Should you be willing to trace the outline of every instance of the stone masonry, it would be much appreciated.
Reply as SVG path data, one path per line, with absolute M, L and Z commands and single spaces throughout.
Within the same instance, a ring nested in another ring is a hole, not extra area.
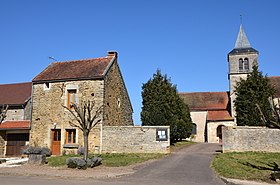
M 280 152 L 280 130 L 278 129 L 273 129 L 262 127 L 245 127 L 247 126 L 242 127 L 238 126 L 240 127 L 224 127 L 223 130 L 223 152 L 240 152 L 253 151 L 274 152 Z
M 102 148 L 102 153 L 170 153 L 170 138 L 169 136 L 170 130 L 169 126 L 141 126 L 143 127 L 137 126 L 107 126 L 103 127 Z M 167 129 L 168 134 L 167 135 L 167 141 L 157 141 L 156 139 L 157 129 Z
M 81 81 L 59 82 L 55 82 L 51 84 L 51 88 L 48 90 L 44 90 L 43 85 L 45 84 L 33 84 L 33 95 L 32 122 L 30 136 L 30 144 L 34 146 L 42 146 L 50 148 L 51 143 L 51 129 L 61 129 L 61 145 L 65 144 L 65 129 L 70 129 L 74 128 L 70 126 L 69 122 L 73 120 L 68 110 L 63 107 L 67 105 L 67 89 L 75 88 L 77 89 L 78 101 L 87 100 L 94 100 L 96 104 L 96 107 L 101 106 L 103 102 L 104 82 L 101 80 L 97 80 L 93 81 L 87 80 L 89 81 Z M 82 146 L 83 140 L 82 132 L 76 128 L 77 136 L 77 143 Z M 99 145 L 99 141 L 96 141 L 96 143 L 92 143 L 88 148 L 92 148 L 96 145 Z M 91 95 L 94 93 L 94 96 Z
M 5 145 L 6 135 L 5 131 L 0 131 L 0 157 L 3 157 L 5 153 Z
M 108 126 L 133 125 L 132 115 L 133 109 L 132 111 L 132 106 L 129 98 L 127 90 L 124 84 L 124 81 L 121 74 L 119 67 L 116 62 L 114 62 L 104 79 L 104 114 L 103 125 Z

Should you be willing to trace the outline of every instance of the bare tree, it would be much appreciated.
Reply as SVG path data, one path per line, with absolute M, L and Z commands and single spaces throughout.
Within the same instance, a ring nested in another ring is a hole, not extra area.
M 8 105 L 4 106 L 6 105 L 2 105 L 2 107 L 0 109 L 0 125 L 6 117 L 7 112 L 8 108 Z
M 272 96 L 270 99 L 269 97 L 269 102 L 272 115 L 269 117 L 265 116 L 262 111 L 259 105 L 257 103 L 256 105 L 257 109 L 259 112 L 261 116 L 261 120 L 264 122 L 267 127 L 277 128 L 280 129 L 280 99 L 277 99 L 277 103 L 274 102 Z
M 88 160 L 88 137 L 90 132 L 97 124 L 101 122 L 102 106 L 96 107 L 95 105 L 95 101 L 91 101 L 87 100 L 89 101 L 82 101 L 79 105 L 73 104 L 70 108 L 65 106 L 62 106 L 65 108 L 71 113 L 72 121 L 70 121 L 70 125 L 78 128 L 83 132 L 84 142 L 84 160 Z

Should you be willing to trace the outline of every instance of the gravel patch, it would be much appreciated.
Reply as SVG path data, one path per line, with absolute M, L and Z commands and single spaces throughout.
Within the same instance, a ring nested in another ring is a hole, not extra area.
M 93 168 L 89 168 L 85 170 L 73 169 L 65 167 L 51 167 L 48 165 L 39 165 L 25 164 L 20 166 L 14 167 L 0 168 L 0 175 L 9 175 L 32 176 L 39 176 L 50 177 L 73 178 L 91 178 L 95 179 L 110 178 L 115 178 L 130 175 L 137 171 L 138 169 L 142 168 L 147 165 L 154 161 L 155 160 L 152 160 L 139 164 L 122 167 L 112 167 L 98 166 Z

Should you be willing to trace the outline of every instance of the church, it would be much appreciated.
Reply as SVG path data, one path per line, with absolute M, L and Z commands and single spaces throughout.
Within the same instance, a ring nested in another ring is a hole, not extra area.
M 252 47 L 245 33 L 245 32 L 243 27 L 241 23 L 238 35 L 236 40 L 234 49 L 228 53 L 227 57 L 229 69 L 228 77 L 229 83 L 229 91 L 221 92 L 194 92 L 190 93 L 186 92 L 180 92 L 179 95 L 189 107 L 191 116 L 193 123 L 193 127 L 192 132 L 191 139 L 196 142 L 222 143 L 222 127 L 227 126 L 236 126 L 235 116 L 234 101 L 236 97 L 235 90 L 236 82 L 242 79 L 246 79 L 248 74 L 252 71 L 254 65 L 258 65 L 258 58 L 259 52 Z M 274 87 L 276 91 L 276 97 L 280 99 L 280 76 L 276 76 L 268 78 Z

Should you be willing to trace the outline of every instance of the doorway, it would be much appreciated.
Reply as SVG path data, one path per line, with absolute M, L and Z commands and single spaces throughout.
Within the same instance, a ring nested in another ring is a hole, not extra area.
M 6 156 L 10 157 L 13 156 L 21 156 L 23 151 L 22 150 L 22 149 L 25 145 L 28 140 L 29 142 L 29 134 L 27 133 L 18 133 L 14 134 L 7 134 L 7 139 L 6 152 Z
M 224 126 L 225 125 L 219 125 L 217 128 L 217 137 L 219 138 L 219 142 L 221 145 L 222 141 L 222 130 Z
M 61 145 L 61 130 L 59 129 L 54 129 L 50 130 L 52 131 L 52 136 L 51 134 L 52 139 L 51 142 L 52 140 L 51 145 L 51 151 L 52 155 L 60 155 Z

